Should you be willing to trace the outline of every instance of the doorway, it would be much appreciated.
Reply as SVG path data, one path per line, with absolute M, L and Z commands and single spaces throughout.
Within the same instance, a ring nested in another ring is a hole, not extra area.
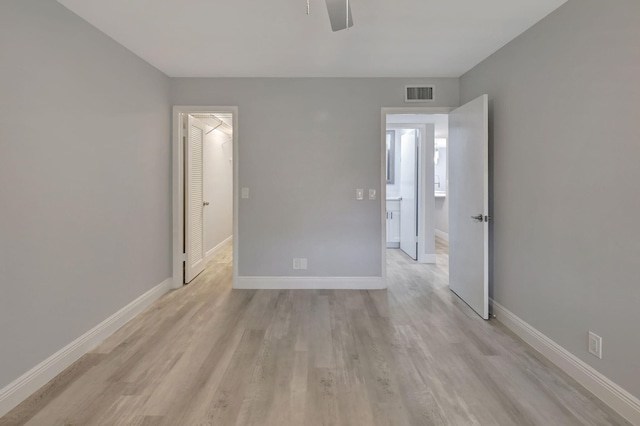
M 423 110 L 406 108 L 382 108 L 382 153 L 383 180 L 389 175 L 384 171 L 389 161 L 388 137 L 384 137 L 391 117 L 407 114 L 447 115 L 448 142 L 437 144 L 434 136 L 432 144 L 422 143 L 422 148 L 430 148 L 434 163 L 428 163 L 423 153 L 419 173 L 432 179 L 429 186 L 428 179 L 419 179 L 418 186 L 423 185 L 416 194 L 424 200 L 434 200 L 436 196 L 451 202 L 447 207 L 450 220 L 447 245 L 451 260 L 449 271 L 449 288 L 484 319 L 489 319 L 489 221 L 491 217 L 489 210 L 489 169 L 488 164 L 489 128 L 489 96 L 485 94 L 457 108 L 435 111 L 427 108 Z M 419 209 L 424 205 L 419 201 L 418 214 L 418 235 L 420 235 L 420 221 L 431 216 L 435 219 L 435 209 Z M 442 176 L 436 179 L 437 165 L 443 155 L 447 164 L 446 178 L 443 186 Z M 385 283 L 387 278 L 387 254 L 385 249 L 382 266 Z M 422 225 L 423 235 L 430 227 Z M 384 215 L 386 206 L 381 202 Z M 425 238 L 423 243 L 430 243 L 429 239 Z
M 442 239 L 445 246 L 447 229 L 446 192 L 446 175 L 441 175 L 446 169 L 446 140 L 448 132 L 447 110 L 439 109 L 383 109 L 383 120 L 385 128 L 385 150 L 383 154 L 386 168 L 385 179 L 385 215 L 387 226 L 385 247 L 389 250 L 398 249 L 413 262 L 435 264 L 440 253 L 441 258 L 443 244 L 437 244 L 437 240 Z
M 236 277 L 237 266 L 233 259 L 237 259 L 238 242 L 233 240 L 233 235 L 237 235 L 237 177 L 237 107 L 184 107 L 176 106 L 173 110 L 174 139 L 173 144 L 173 287 L 177 288 L 192 281 L 208 268 L 212 268 L 223 259 L 226 263 L 233 262 L 233 276 Z

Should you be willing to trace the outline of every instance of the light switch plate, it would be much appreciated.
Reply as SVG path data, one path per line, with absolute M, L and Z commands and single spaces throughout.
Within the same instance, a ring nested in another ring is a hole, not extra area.
M 369 189 L 369 200 L 375 200 L 376 198 L 376 189 Z
M 242 187 L 241 190 L 241 198 L 246 199 L 250 198 L 249 197 L 249 188 L 247 187 Z
M 356 189 L 356 199 L 359 200 L 363 200 L 364 198 L 364 189 Z

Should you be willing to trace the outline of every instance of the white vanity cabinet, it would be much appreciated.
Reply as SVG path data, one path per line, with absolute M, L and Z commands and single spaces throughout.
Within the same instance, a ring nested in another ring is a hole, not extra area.
M 394 200 L 386 200 L 386 234 L 387 248 L 400 248 L 400 200 Z

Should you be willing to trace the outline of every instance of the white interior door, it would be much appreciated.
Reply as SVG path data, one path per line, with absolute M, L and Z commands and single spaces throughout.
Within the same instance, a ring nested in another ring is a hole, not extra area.
M 203 180 L 203 147 L 205 131 L 205 127 L 203 123 L 189 115 L 188 119 L 186 143 L 185 186 L 185 245 L 186 253 L 185 276 L 185 284 L 189 282 L 205 269 L 204 219 Z
M 401 130 L 401 155 L 400 178 L 401 209 L 400 214 L 400 248 L 413 259 L 417 261 L 417 199 L 418 189 L 417 184 L 418 180 L 417 169 L 417 130 Z
M 489 202 L 488 191 L 488 95 L 482 96 L 462 106 L 449 114 L 449 139 L 448 143 L 449 165 L 449 266 L 450 288 L 484 319 L 489 319 L 488 239 Z

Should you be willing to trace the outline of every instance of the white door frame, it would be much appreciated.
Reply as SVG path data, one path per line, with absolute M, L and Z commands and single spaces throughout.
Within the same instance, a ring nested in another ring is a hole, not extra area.
M 380 134 L 381 148 L 381 186 L 380 197 L 381 219 L 381 245 L 382 251 L 381 260 L 382 264 L 381 266 L 382 278 L 385 288 L 387 287 L 387 259 L 386 236 L 386 161 L 384 153 L 386 152 L 386 141 L 387 115 L 404 114 L 447 114 L 456 108 L 454 107 L 383 107 L 381 110 L 381 130 Z M 423 250 L 419 243 L 419 256 Z M 412 126 L 410 125 L 400 124 L 399 126 Z
M 425 213 L 425 192 L 428 188 L 423 185 L 425 175 L 424 170 L 426 151 L 424 145 L 424 136 L 426 133 L 426 124 L 416 123 L 396 124 L 386 125 L 386 129 L 391 129 L 397 132 L 404 129 L 413 130 L 417 130 L 419 133 L 416 145 L 417 151 L 416 158 L 417 162 L 416 166 L 417 174 L 415 183 L 418 189 L 416 202 L 417 236 L 417 257 L 416 261 L 420 263 L 435 263 L 435 258 L 427 258 L 425 251 Z
M 226 106 L 173 106 L 172 119 L 173 126 L 172 149 L 172 217 L 173 240 L 172 247 L 172 264 L 173 288 L 180 288 L 184 283 L 183 273 L 184 219 L 184 151 L 183 130 L 180 118 L 181 114 L 196 113 L 232 113 L 233 141 L 233 244 L 233 282 L 236 282 L 238 271 L 238 210 L 239 200 L 237 187 L 238 183 L 238 108 Z

